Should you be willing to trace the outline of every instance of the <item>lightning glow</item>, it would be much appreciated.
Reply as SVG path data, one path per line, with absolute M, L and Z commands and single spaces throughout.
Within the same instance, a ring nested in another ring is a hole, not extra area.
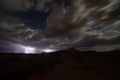
M 50 49 L 44 49 L 43 52 L 50 53 L 50 52 L 54 52 L 56 50 Z
M 27 54 L 41 54 L 42 52 L 47 53 L 49 53 L 57 51 L 58 50 L 51 48 L 53 49 L 49 48 L 43 48 L 39 49 L 34 47 L 29 46 L 25 46 L 21 45 L 21 49 L 24 49 L 24 53 Z M 19 49 L 20 49 L 20 48 L 19 47 Z
M 25 47 L 25 53 L 35 53 L 35 48 L 31 47 Z

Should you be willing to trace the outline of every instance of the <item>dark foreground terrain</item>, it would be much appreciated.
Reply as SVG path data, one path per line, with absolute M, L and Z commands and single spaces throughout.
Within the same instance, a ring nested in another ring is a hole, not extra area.
M 69 49 L 69 50 L 62 51 L 49 54 L 44 54 L 46 53 L 40 54 L 29 55 L 21 54 L 0 54 L 0 80 L 120 80 L 120 51 L 103 52 L 93 52 L 95 51 L 80 52 L 73 49 Z

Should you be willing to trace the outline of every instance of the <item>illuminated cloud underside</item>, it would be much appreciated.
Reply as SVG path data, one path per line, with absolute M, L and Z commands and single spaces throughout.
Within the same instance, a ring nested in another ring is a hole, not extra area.
M 58 6 L 58 5 L 53 4 L 54 8 L 52 8 L 51 14 L 48 16 L 47 21 L 47 27 L 44 31 L 40 30 L 31 30 L 28 26 L 24 25 L 23 21 L 16 17 L 13 17 L 9 15 L 2 14 L 2 10 L 0 13 L 2 17 L 1 16 L 0 23 L 0 36 L 11 40 L 15 42 L 29 46 L 40 48 L 49 49 L 47 50 L 42 50 L 45 52 L 53 52 L 48 47 L 51 45 L 58 49 L 66 49 L 72 47 L 73 47 L 79 50 L 83 50 L 84 48 L 84 51 L 88 50 L 103 51 L 107 50 L 108 51 L 116 49 L 120 49 L 119 44 L 120 46 L 120 41 L 119 43 L 120 37 L 120 13 L 119 8 L 120 10 L 120 4 L 119 6 L 120 1 L 118 0 L 72 0 L 70 6 L 66 7 L 62 4 Z M 10 8 L 8 4 L 6 3 L 2 6 L 6 8 L 5 10 L 10 10 L 14 9 L 14 6 L 18 6 L 17 7 L 15 11 L 20 10 L 27 10 L 32 5 L 29 1 L 31 0 L 25 0 L 29 2 L 27 2 L 23 4 L 27 6 L 23 9 L 20 5 L 24 2 L 21 1 L 21 3 L 17 3 Z M 41 11 L 45 11 L 50 8 L 44 5 L 45 2 L 50 2 L 53 0 L 40 0 L 43 1 L 38 3 L 43 5 L 40 5 L 42 6 L 37 5 L 36 9 Z M 34 52 L 34 48 L 32 48 L 28 47 L 27 49 L 26 47 L 26 52 Z M 1 1 L 9 1 L 7 0 L 1 0 L 0 2 L 1 4 Z M 10 34 L 7 34 L 9 30 Z
M 25 51 L 26 55 L 28 53 L 35 53 L 35 48 L 31 47 L 25 47 Z

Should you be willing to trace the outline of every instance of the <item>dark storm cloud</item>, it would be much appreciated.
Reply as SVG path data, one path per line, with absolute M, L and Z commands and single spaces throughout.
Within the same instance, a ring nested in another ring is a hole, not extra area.
M 24 11 L 28 10 L 33 7 L 37 9 L 38 10 L 45 10 L 46 8 L 46 3 L 49 3 L 53 0 L 0 0 L 0 9 L 1 9 L 8 12 L 13 12 L 20 11 Z
M 0 0 L 0 8 L 3 10 L 8 11 L 6 12 L 11 11 L 25 11 L 25 10 L 30 8 L 32 4 L 31 4 L 30 0 Z
M 120 37 L 117 37 L 117 38 L 111 39 L 112 40 L 98 39 L 99 38 L 93 37 L 93 36 L 88 36 L 85 38 L 82 41 L 78 42 L 78 44 L 76 44 L 76 47 L 93 47 L 97 45 L 101 45 L 102 46 L 114 45 L 114 44 L 117 45 L 117 44 L 120 44 L 119 40 L 120 40 Z M 79 44 L 79 45 L 78 44 Z M 78 45 L 78 46 L 77 46 Z
M 117 49 L 120 49 L 120 41 L 119 43 L 120 39 L 120 36 L 116 38 L 110 40 L 100 39 L 99 39 L 95 37 L 90 36 L 85 38 L 84 37 L 84 41 L 83 39 L 82 41 L 77 43 L 74 45 L 77 50 L 82 50 L 83 51 L 90 50 L 103 51 L 109 51 Z
M 61 0 L 56 3 L 54 0 L 36 0 L 36 2 L 39 2 L 36 5 L 34 4 L 34 7 L 36 7 L 36 10 L 45 12 L 50 6 L 51 13 L 47 18 L 47 27 L 44 31 L 40 30 L 33 30 L 28 27 L 30 26 L 25 26 L 21 20 L 16 17 L 13 17 L 8 15 L 4 15 L 2 19 L 1 18 L 1 22 L 0 26 L 2 27 L 0 34 L 3 38 L 3 35 L 10 39 L 13 39 L 11 40 L 16 41 L 22 44 L 30 45 L 31 46 L 35 46 L 39 48 L 46 47 L 56 47 L 60 49 L 64 49 L 72 47 L 74 47 L 80 50 L 84 49 L 85 50 L 107 51 L 115 49 L 120 49 L 119 45 L 120 45 L 119 41 L 120 39 L 120 4 L 119 6 L 120 1 L 118 0 L 71 0 L 70 1 L 70 3 L 66 5 L 64 2 L 67 1 L 65 0 Z M 29 3 L 21 3 L 24 4 L 29 7 L 25 8 L 26 10 L 27 9 L 32 6 L 33 6 L 33 4 Z M 49 6 L 44 6 L 47 4 L 45 3 L 50 3 Z M 10 34 L 6 34 L 8 33 L 7 30 L 10 31 Z M 8 21 L 12 21 L 13 19 L 13 23 Z M 25 0 L 27 1 L 29 2 L 29 0 Z M 7 9 L 8 8 L 4 9 L 7 10 Z M 23 8 L 21 8 L 22 11 Z M 8 0 L 4 0 L 6 1 Z
M 113 0 L 105 0 L 107 1 L 101 0 L 100 1 L 94 0 L 74 0 L 73 2 L 72 0 L 72 5 L 65 8 L 63 5 L 59 6 L 55 9 L 53 11 L 49 17 L 48 18 L 48 27 L 46 30 L 48 36 L 53 37 L 58 37 L 59 42 L 58 44 L 62 43 L 61 44 L 62 46 L 65 45 L 69 45 L 70 43 L 74 45 L 75 43 L 78 44 L 80 45 L 78 46 L 83 46 L 81 45 L 88 47 L 99 45 L 104 45 L 104 44 L 109 46 L 109 44 L 114 45 L 116 41 L 112 41 L 114 40 L 113 39 L 117 40 L 117 36 L 118 38 L 120 35 L 120 27 L 119 29 L 120 21 L 119 14 L 120 14 L 119 10 L 120 6 L 118 3 L 119 3 L 119 0 L 111 1 Z M 95 36 L 94 38 L 91 36 Z M 88 37 L 90 38 L 85 38 Z M 66 42 L 65 40 L 66 38 Z M 61 39 L 61 43 L 60 41 Z M 63 43 L 65 44 L 62 44 Z
M 24 51 L 24 47 L 23 47 L 19 44 L 6 40 L 2 39 L 0 39 L 0 52 L 7 53 L 15 53 L 13 52 L 18 53 L 23 53 Z
M 83 0 L 83 3 L 85 3 L 87 8 L 96 7 L 103 7 L 109 4 L 110 2 L 110 0 L 98 0 L 100 1 L 96 0 Z

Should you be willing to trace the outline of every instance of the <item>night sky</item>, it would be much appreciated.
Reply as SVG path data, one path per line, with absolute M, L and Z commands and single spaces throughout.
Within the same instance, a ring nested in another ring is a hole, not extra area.
M 120 37 L 120 1 L 118 0 L 103 0 L 97 1 L 99 0 L 1 0 L 0 3 L 0 45 L 0 52 L 11 52 L 11 50 L 16 53 L 21 51 L 24 52 L 23 46 L 19 51 L 18 48 L 20 45 L 25 46 L 30 49 L 35 48 L 35 52 L 33 53 L 40 52 L 42 52 L 39 50 L 43 50 L 45 49 L 53 51 L 71 48 L 74 48 L 81 51 L 93 50 L 98 51 L 109 51 L 117 49 L 120 49 L 120 41 L 119 43 Z
M 28 10 L 27 12 L 22 12 L 15 14 L 11 14 L 13 15 L 17 17 L 18 17 L 23 20 L 26 25 L 26 26 L 30 26 L 31 29 L 45 29 L 47 25 L 46 24 L 47 20 L 46 22 L 47 17 L 49 14 L 49 12 L 45 12 L 47 13 L 43 12 L 34 10 L 30 9 L 32 10 Z

